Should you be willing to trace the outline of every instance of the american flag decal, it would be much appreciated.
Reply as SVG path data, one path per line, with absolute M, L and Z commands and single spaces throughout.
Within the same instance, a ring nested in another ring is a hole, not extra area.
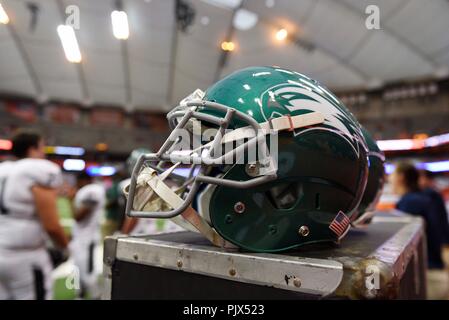
M 350 223 L 350 220 L 341 210 L 334 219 L 329 226 L 329 227 L 337 236 L 339 239 L 346 232 Z

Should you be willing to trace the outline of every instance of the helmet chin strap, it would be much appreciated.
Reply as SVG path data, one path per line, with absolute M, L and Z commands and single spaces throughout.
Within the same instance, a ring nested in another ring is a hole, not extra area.
M 149 205 L 154 211 L 155 203 L 159 200 L 161 200 L 173 209 L 179 208 L 183 204 L 184 200 L 178 195 L 176 191 L 171 189 L 163 180 L 167 175 L 164 177 L 158 175 L 154 169 L 150 168 L 145 168 L 139 176 L 138 186 L 139 185 L 143 187 L 143 197 L 136 197 L 133 206 L 142 209 Z M 172 221 L 191 231 L 197 231 L 204 235 L 210 242 L 216 246 L 224 248 L 237 248 L 236 246 L 222 238 L 199 214 L 199 213 L 190 206 L 179 216 L 172 218 Z M 167 171 L 173 171 L 173 167 Z M 189 226 L 186 222 L 190 224 Z

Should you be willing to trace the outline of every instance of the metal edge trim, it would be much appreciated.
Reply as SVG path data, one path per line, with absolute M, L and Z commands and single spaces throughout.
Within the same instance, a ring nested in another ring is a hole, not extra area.
M 276 288 L 323 296 L 331 294 L 337 289 L 343 277 L 343 264 L 333 260 L 303 258 L 272 254 L 246 254 L 226 251 L 219 248 L 211 248 L 203 246 L 194 246 L 157 240 L 143 242 L 142 239 L 123 238 L 118 240 L 116 255 L 116 259 L 129 262 L 211 276 L 234 281 L 275 287 Z
M 403 222 L 407 221 L 408 223 L 401 228 L 398 232 L 389 239 L 381 246 L 371 253 L 369 257 L 374 258 L 388 265 L 392 268 L 393 276 L 400 279 L 405 271 L 408 264 L 413 257 L 418 245 L 424 234 L 424 221 L 419 217 L 403 217 Z

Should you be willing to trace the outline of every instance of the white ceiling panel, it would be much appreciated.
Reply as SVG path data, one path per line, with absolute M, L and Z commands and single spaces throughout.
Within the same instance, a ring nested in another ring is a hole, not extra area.
M 375 32 L 369 39 L 366 44 L 350 62 L 374 78 L 382 79 L 386 81 L 397 80 L 403 78 L 414 78 L 422 75 L 431 74 L 433 70 L 432 66 L 427 63 L 420 56 L 414 52 L 409 50 L 397 40 L 381 30 Z
M 171 104 L 166 105 L 166 107 L 170 108 L 174 107 L 178 103 L 184 98 L 186 97 L 196 89 L 198 88 L 202 90 L 206 90 L 211 84 L 211 82 L 202 82 L 201 80 L 193 78 L 191 75 L 179 69 L 176 75 L 176 91 L 173 100 Z
M 154 106 L 161 105 L 165 103 L 167 96 L 166 90 L 168 82 L 168 72 L 166 67 L 146 63 L 143 61 L 134 61 L 131 66 L 131 74 L 133 75 L 131 83 L 132 87 L 132 96 L 134 105 L 154 107 Z
M 315 73 L 315 79 L 322 83 L 327 87 L 332 88 L 335 90 L 342 90 L 350 88 L 362 88 L 366 86 L 367 82 L 359 76 L 350 70 L 343 66 L 335 63 L 332 67 L 323 70 L 319 72 Z
M 119 48 L 116 51 L 110 52 L 91 51 L 83 56 L 83 68 L 86 78 L 90 98 L 93 103 L 106 104 L 110 103 L 124 105 L 126 101 L 125 96 L 125 85 L 122 59 Z M 107 89 L 108 87 L 110 92 L 108 94 Z
M 308 39 L 313 39 L 313 42 L 325 49 L 341 57 L 346 57 L 354 50 L 359 42 L 366 36 L 368 31 L 365 27 L 363 17 L 353 12 L 350 12 L 343 6 L 334 1 L 319 1 L 316 6 L 303 29 L 304 36 Z
M 132 92 L 132 104 L 136 106 L 148 106 L 149 109 L 159 105 L 164 105 L 167 98 L 168 92 L 172 41 L 174 26 L 174 1 L 155 0 L 148 2 L 136 0 L 125 2 L 125 10 L 128 12 L 130 24 L 130 37 L 128 41 L 128 56 L 130 67 L 130 72 Z
M 427 1 L 424 6 L 422 0 L 410 0 L 404 8 L 394 17 L 386 23 L 386 26 L 411 43 L 421 51 L 427 55 L 432 55 L 449 46 L 449 17 L 446 12 L 449 10 L 449 2 L 445 0 L 437 0 Z
M 339 90 L 366 87 L 375 79 L 383 83 L 413 78 L 427 78 L 449 67 L 449 2 L 445 0 L 274 0 L 274 7 L 268 8 L 264 0 L 247 0 L 243 2 L 244 8 L 258 14 L 258 24 L 248 31 L 234 31 L 232 40 L 236 42 L 236 50 L 229 55 L 226 66 L 220 68 L 220 45 L 230 31 L 233 13 L 231 9 L 211 4 L 203 0 L 188 0 L 195 12 L 194 24 L 185 32 L 178 31 L 174 47 L 175 21 L 175 0 L 123 0 L 123 8 L 128 14 L 130 37 L 124 42 L 113 38 L 110 15 L 116 4 L 116 0 L 0 0 L 10 16 L 11 25 L 0 25 L 0 93 L 15 93 L 38 98 L 45 97 L 67 101 L 86 102 L 126 106 L 131 105 L 140 109 L 161 110 L 168 106 L 170 100 L 176 102 L 197 88 L 205 89 L 213 83 L 217 72 L 222 76 L 244 67 L 259 65 L 276 65 L 297 70 L 318 80 L 330 88 Z M 66 5 L 77 5 L 80 10 L 81 27 L 76 33 L 83 57 L 81 65 L 70 64 L 65 58 L 56 30 L 64 19 L 63 12 Z M 291 42 L 279 43 L 274 40 L 274 33 L 281 27 L 288 29 L 293 37 L 311 43 L 314 49 L 308 51 Z M 365 26 L 366 7 L 373 4 L 380 7 L 381 30 L 367 30 Z M 34 29 L 29 4 L 34 2 L 38 8 Z M 18 42 L 11 36 L 16 29 Z M 39 86 L 43 89 L 40 95 L 36 90 Z M 34 73 L 38 81 L 29 76 Z M 83 87 L 88 91 L 84 97 Z M 25 51 L 21 53 L 21 43 Z
M 380 14 L 380 19 L 387 18 L 398 10 L 402 10 L 402 7 L 407 6 L 410 0 L 325 0 L 328 1 L 334 1 L 335 3 L 339 3 L 347 5 L 347 10 L 357 10 L 362 15 L 366 12 L 366 8 L 371 5 L 375 5 L 379 8 Z
M 0 24 L 0 53 L 1 51 L 0 60 L 0 92 L 19 94 L 23 94 L 33 96 L 36 94 L 35 89 L 22 59 L 20 58 L 20 54 L 12 40 L 7 33 L 6 26 Z
M 213 82 L 221 53 L 220 48 L 220 44 L 225 39 L 227 31 L 230 27 L 232 20 L 232 11 L 214 6 L 199 0 L 191 2 L 195 4 L 197 18 L 193 27 L 186 33 L 179 32 L 176 60 L 176 66 L 174 80 L 173 95 L 175 103 L 197 88 L 203 88 L 209 85 Z M 201 25 L 201 18 L 203 16 L 209 17 L 211 22 L 207 25 Z
M 39 6 L 39 14 L 34 28 L 31 27 L 31 13 L 27 6 L 28 2 L 19 0 L 20 1 L 8 1 L 4 3 L 7 11 L 12 12 L 14 27 L 22 43 L 26 54 L 37 78 L 38 83 L 42 88 L 42 95 L 49 98 L 79 101 L 82 99 L 81 90 L 78 80 L 76 70 L 74 66 L 66 62 L 57 34 L 56 27 L 61 23 L 60 14 L 56 1 L 38 1 L 34 2 Z

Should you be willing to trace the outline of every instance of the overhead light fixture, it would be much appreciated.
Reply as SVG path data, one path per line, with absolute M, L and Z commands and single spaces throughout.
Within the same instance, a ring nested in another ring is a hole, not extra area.
M 275 36 L 276 40 L 281 41 L 283 41 L 287 39 L 288 35 L 288 31 L 285 29 L 282 29 L 278 30 Z
M 275 4 L 275 0 L 266 0 L 265 3 L 266 7 L 269 8 L 273 8 Z
M 65 161 L 64 159 L 63 166 L 64 170 L 69 171 L 83 171 L 85 168 L 85 161 L 81 159 L 66 159 Z
M 419 162 L 415 164 L 415 167 L 420 170 L 426 170 L 435 173 L 448 172 L 449 170 L 449 161 L 445 160 L 444 161 L 428 162 Z M 385 171 L 388 175 L 394 172 L 396 165 L 390 163 L 386 163 L 384 167 L 385 167 Z
M 85 151 L 86 150 L 80 147 L 57 146 L 46 146 L 45 149 L 45 153 L 48 154 L 64 155 L 75 156 L 80 156 L 84 155 Z
M 74 63 L 81 63 L 82 58 L 78 43 L 74 30 L 71 26 L 65 25 L 60 25 L 56 28 L 61 41 L 64 51 L 66 57 L 69 62 Z
M 86 169 L 87 173 L 91 176 L 110 176 L 114 175 L 117 171 L 118 170 L 114 167 L 110 166 L 91 166 Z
M 200 20 L 201 24 L 205 26 L 209 25 L 210 21 L 210 18 L 207 16 L 202 16 Z
M 203 1 L 215 6 L 223 8 L 228 9 L 234 10 L 241 6 L 242 2 L 242 0 L 203 0 Z
M 227 52 L 231 52 L 234 51 L 235 47 L 235 45 L 232 41 L 226 42 L 228 41 L 224 41 L 223 43 L 222 41 L 221 48 L 222 50 Z
M 108 144 L 104 143 L 98 143 L 95 145 L 95 149 L 98 151 L 102 152 L 107 151 L 109 147 Z
M 233 21 L 233 25 L 236 29 L 244 31 L 248 30 L 252 28 L 257 24 L 258 20 L 258 15 L 255 13 L 245 9 L 238 9 L 234 17 Z
M 113 32 L 114 37 L 120 40 L 125 40 L 129 38 L 129 29 L 128 20 L 126 12 L 122 11 L 118 11 L 116 10 L 111 13 L 111 17 Z
M 1 24 L 5 24 L 5 25 L 9 23 L 10 20 L 6 12 L 1 4 L 0 5 L 0 22 Z

